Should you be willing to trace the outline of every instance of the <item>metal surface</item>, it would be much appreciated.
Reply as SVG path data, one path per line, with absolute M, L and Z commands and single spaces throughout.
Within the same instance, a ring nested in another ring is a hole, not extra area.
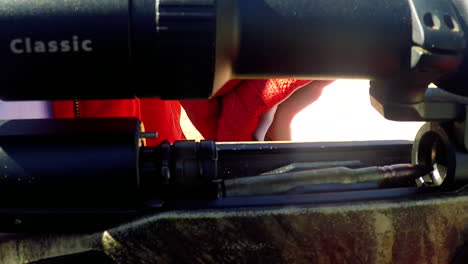
M 437 88 L 430 88 L 425 91 L 424 99 L 422 102 L 412 103 L 401 103 L 393 101 L 380 101 L 371 95 L 371 102 L 374 108 L 382 114 L 386 119 L 400 121 L 441 121 L 458 120 L 463 119 L 466 111 L 465 106 L 468 103 L 467 98 L 447 91 Z
M 363 167 L 361 162 L 357 160 L 352 160 L 354 161 L 344 161 L 316 162 L 311 162 L 295 163 L 278 168 L 274 170 L 263 173 L 260 175 L 268 175 L 281 173 L 299 171 L 316 169 L 320 169 L 338 167 L 345 167 L 350 168 L 359 167 Z
M 406 70 L 409 65 L 406 58 L 410 56 L 412 27 L 410 7 L 408 1 L 383 0 L 379 1 L 365 0 L 336 0 L 332 2 L 328 0 L 300 1 L 264 0 L 235 1 L 229 11 L 218 16 L 237 17 L 234 28 L 230 23 L 226 23 L 225 31 L 239 34 L 230 38 L 233 48 L 224 50 L 232 61 L 233 77 L 239 79 L 264 77 L 285 77 L 294 76 L 302 78 L 329 78 L 334 79 L 347 76 L 369 79 L 397 74 Z
M 457 123 L 428 123 L 421 127 L 416 137 L 413 148 L 412 155 L 413 164 L 420 164 L 428 166 L 433 166 L 434 172 L 429 178 L 425 177 L 420 180 L 432 185 L 440 185 L 447 187 L 466 184 L 468 181 L 468 154 L 464 147 L 465 145 L 465 133 L 464 129 L 465 123 L 461 122 L 458 126 Z
M 308 170 L 293 172 L 285 172 L 276 174 L 246 177 L 224 180 L 225 197 L 265 195 L 281 194 L 306 185 L 329 184 L 353 184 L 373 182 L 388 187 L 402 185 L 411 186 L 415 184 L 415 180 L 430 173 L 432 169 L 426 169 L 425 165 L 398 164 L 389 166 L 375 167 L 369 167 L 353 169 L 342 167 Z
M 138 263 L 316 263 L 450 263 L 461 251 L 468 238 L 468 195 L 454 195 L 430 199 L 366 202 L 316 207 L 300 207 L 294 206 L 269 208 L 220 210 L 178 211 L 165 213 L 149 217 L 103 232 L 79 235 L 48 235 L 19 239 L 15 241 L 4 241 L 0 243 L 0 263 L 9 264 L 25 263 L 45 258 L 95 250 L 102 251 L 117 263 L 127 264 Z
M 217 143 L 216 146 L 218 150 L 218 176 L 225 179 L 242 176 L 252 176 L 262 174 L 290 164 L 304 162 L 328 162 L 332 161 L 336 162 L 356 160 L 360 161 L 362 166 L 381 166 L 389 164 L 408 163 L 412 160 L 410 156 L 412 145 L 411 141 L 367 141 L 365 142 L 306 142 L 300 143 L 282 142 L 259 142 L 225 143 Z

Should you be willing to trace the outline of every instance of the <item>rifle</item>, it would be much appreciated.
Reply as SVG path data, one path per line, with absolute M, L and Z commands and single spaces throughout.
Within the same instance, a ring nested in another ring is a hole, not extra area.
M 153 97 L 168 99 L 206 98 L 215 93 L 229 79 L 288 77 L 318 79 L 360 77 L 371 79 L 370 95 L 373 106 L 389 119 L 400 121 L 429 121 L 418 133 L 414 142 L 318 143 L 225 143 L 184 141 L 152 147 L 141 146 L 138 140 L 146 135 L 139 130 L 139 121 L 134 119 L 82 120 L 21 120 L 4 122 L 0 128 L 0 197 L 0 219 L 2 231 L 13 232 L 0 245 L 0 260 L 5 263 L 66 263 L 70 261 L 100 261 L 104 263 L 181 262 L 448 262 L 465 260 L 466 220 L 467 134 L 465 130 L 466 106 L 466 40 L 467 2 L 462 0 L 440 1 L 402 0 L 395 1 L 255 0 L 212 1 L 208 0 L 58 1 L 1 1 L 0 6 L 0 37 L 4 88 L 0 89 L 0 98 L 7 100 L 58 99 L 91 99 Z M 158 84 L 150 88 L 142 84 L 150 81 Z M 427 89 L 430 83 L 437 83 L 438 89 Z

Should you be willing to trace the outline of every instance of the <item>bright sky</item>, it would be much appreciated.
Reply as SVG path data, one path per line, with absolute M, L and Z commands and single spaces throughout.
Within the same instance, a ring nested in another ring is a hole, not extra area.
M 398 122 L 386 120 L 371 106 L 369 94 L 369 81 L 365 80 L 338 80 L 325 88 L 319 100 L 308 106 L 295 117 L 292 123 L 292 136 L 294 141 L 344 141 L 385 140 L 396 139 L 413 140 L 422 123 L 418 122 Z

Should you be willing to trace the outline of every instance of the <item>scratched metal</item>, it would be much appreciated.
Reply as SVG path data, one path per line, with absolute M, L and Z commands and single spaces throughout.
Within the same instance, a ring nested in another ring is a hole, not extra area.
M 164 263 L 420 263 L 450 263 L 460 251 L 468 237 L 468 195 L 441 199 L 428 199 L 416 201 L 354 203 L 343 205 L 332 205 L 314 208 L 300 207 L 213 211 L 169 212 L 142 219 L 104 232 L 84 235 L 52 235 L 21 239 L 14 241 L 5 241 L 0 243 L 0 264 L 25 263 L 36 260 L 91 250 L 100 250 L 109 256 L 117 263 L 127 264 Z

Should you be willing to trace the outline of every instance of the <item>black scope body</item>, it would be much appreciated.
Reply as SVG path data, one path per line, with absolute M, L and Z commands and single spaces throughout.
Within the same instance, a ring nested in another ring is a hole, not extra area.
M 112 0 L 90 1 L 86 0 L 0 0 L 0 70 L 2 78 L 0 98 L 6 100 L 51 99 L 92 99 L 148 97 L 177 98 L 208 98 L 230 79 L 286 77 L 333 79 L 338 77 L 389 78 L 410 69 L 412 38 L 411 8 L 407 0 L 312 0 Z
M 217 151 L 214 141 L 179 141 L 172 144 L 166 141 L 155 147 L 142 145 L 139 120 L 132 118 L 101 118 L 99 119 L 13 120 L 0 122 L 0 208 L 73 207 L 102 208 L 142 206 L 143 202 L 153 199 L 212 199 L 218 196 L 218 185 L 214 182 L 217 178 Z

